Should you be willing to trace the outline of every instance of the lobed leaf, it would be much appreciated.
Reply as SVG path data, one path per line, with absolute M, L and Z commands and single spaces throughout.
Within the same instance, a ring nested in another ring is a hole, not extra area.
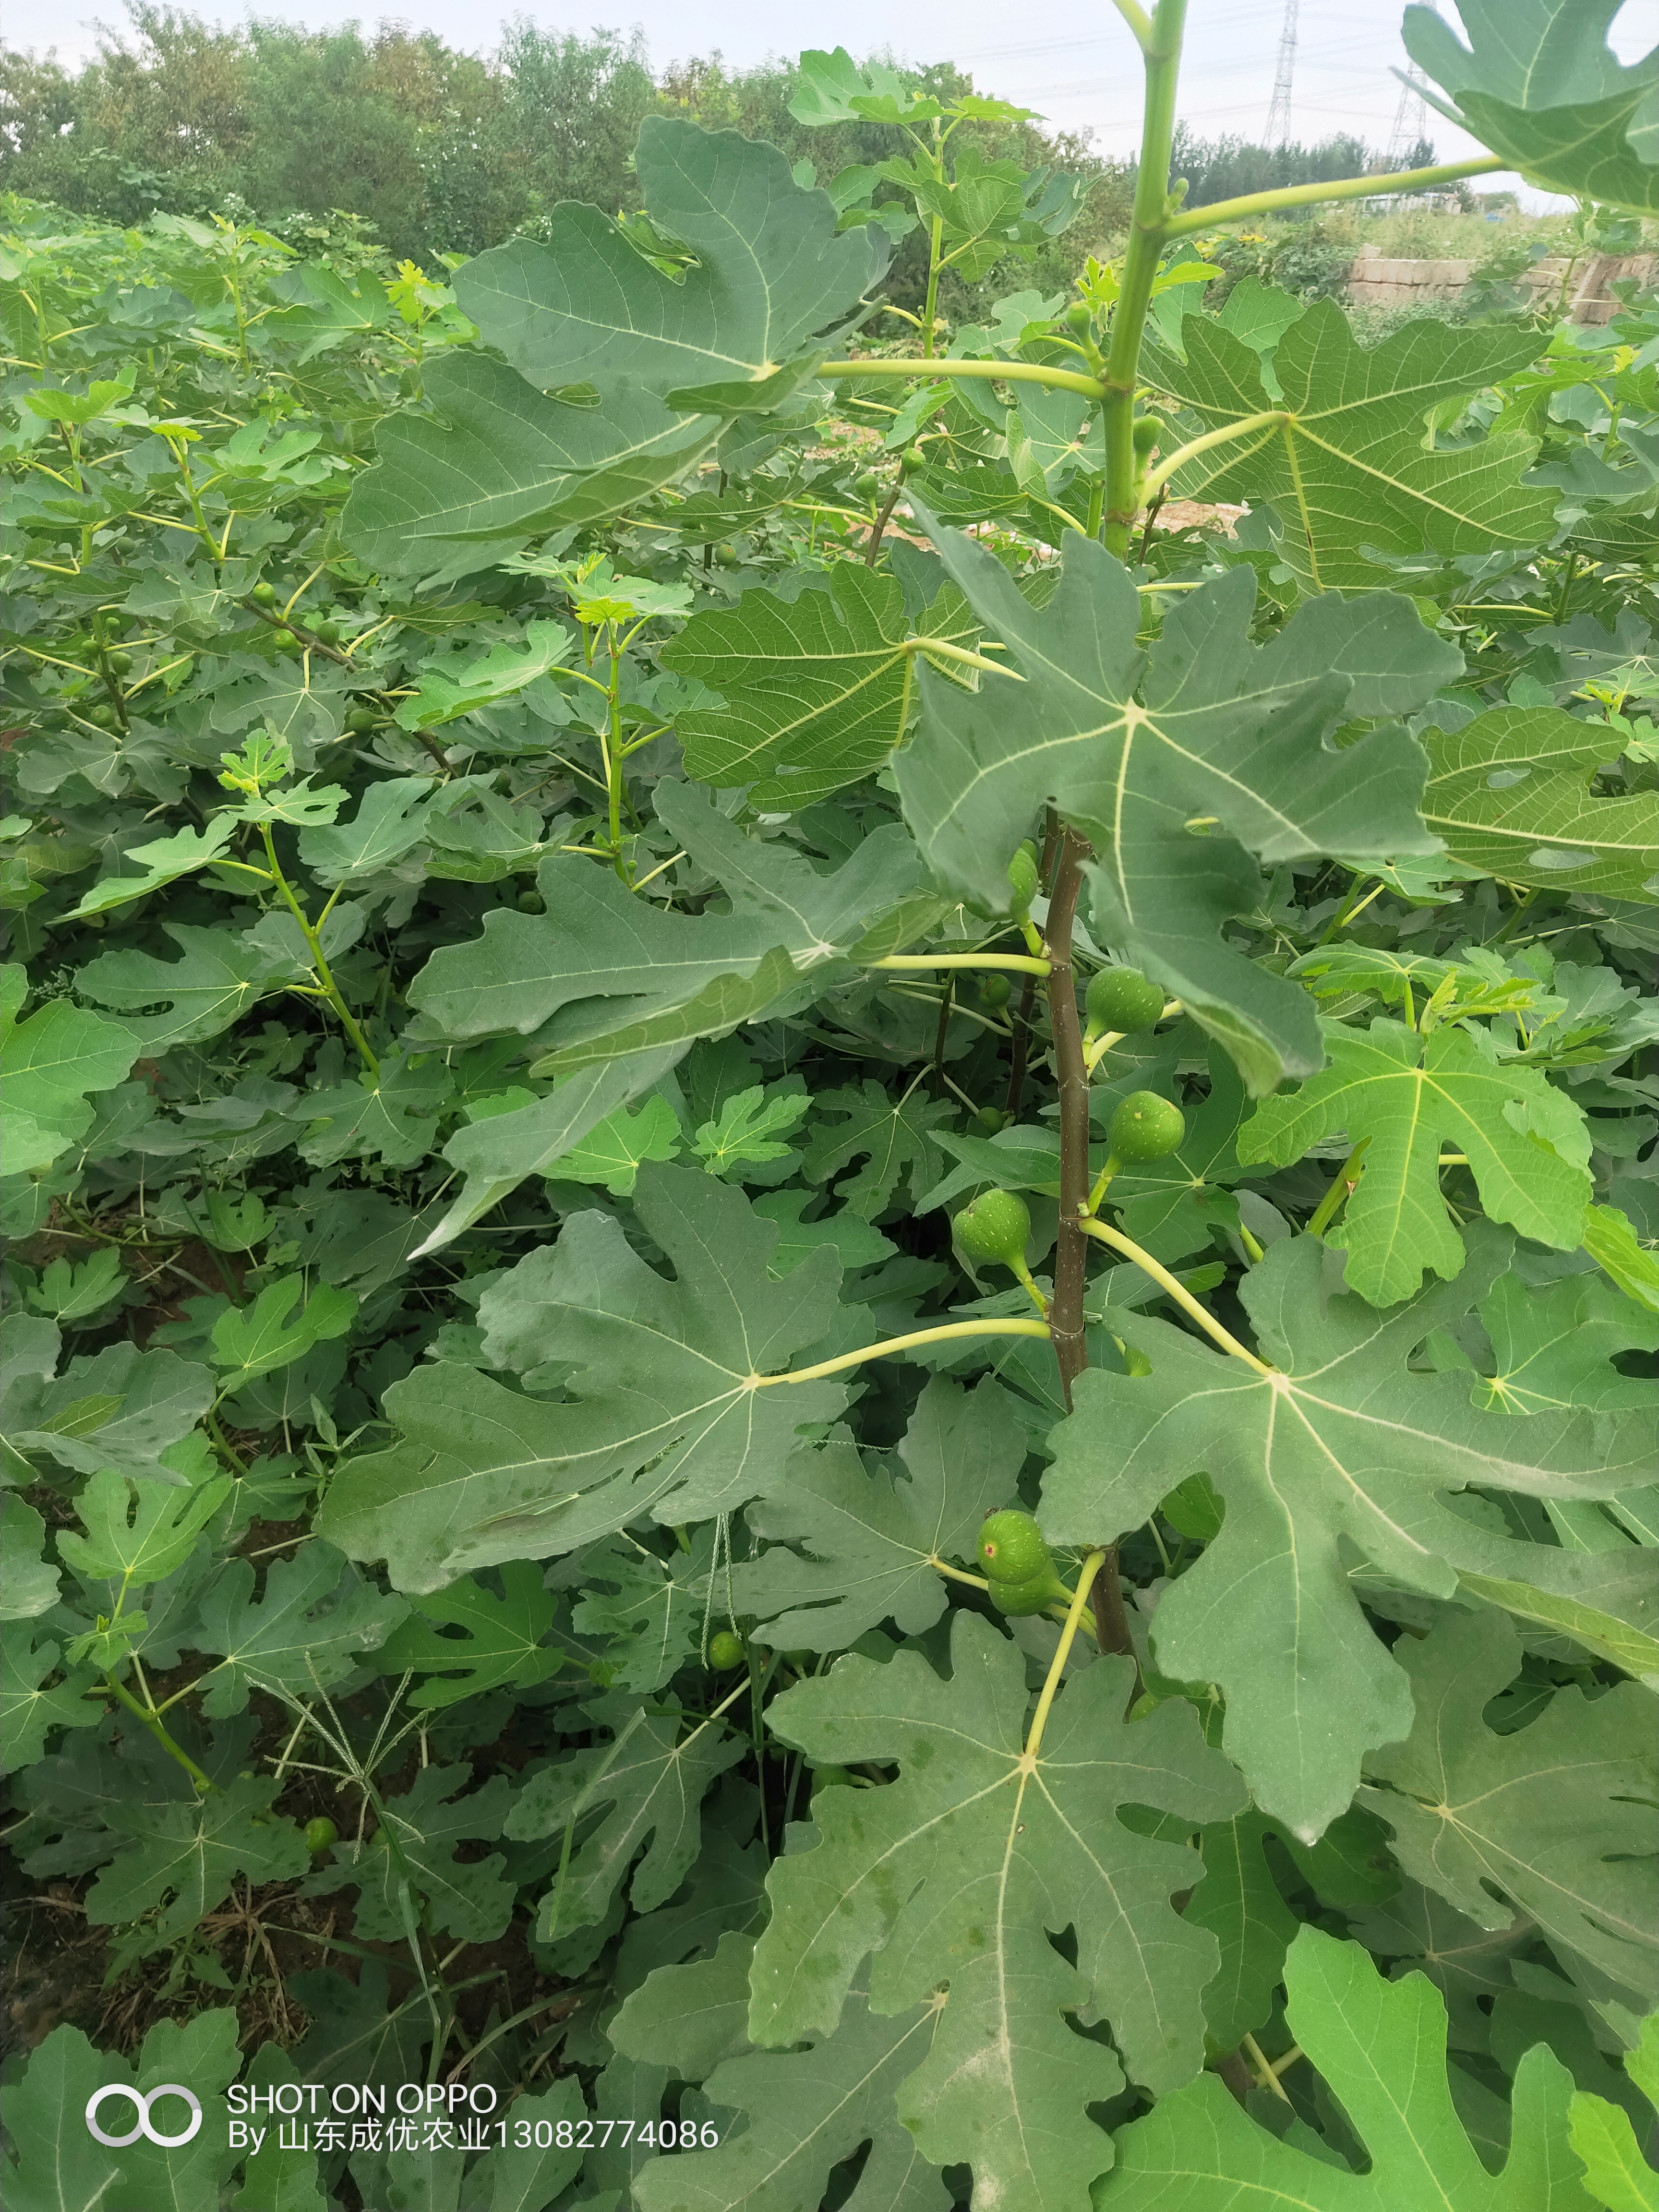
M 1202 1346 L 1170 1324 L 1123 1310 L 1116 1328 L 1150 1370 L 1129 1376 L 1094 1367 L 1076 1382 L 1074 1414 L 1055 1431 L 1040 1518 L 1051 1542 L 1098 1542 L 1139 1526 L 1177 1480 L 1203 1470 L 1225 1504 L 1222 1528 L 1199 1559 L 1162 1594 L 1152 1635 L 1158 1667 L 1177 1680 L 1218 1683 L 1227 1705 L 1224 1741 L 1261 1807 L 1310 1841 L 1351 1802 L 1364 1752 L 1407 1735 L 1413 1709 L 1409 1679 L 1364 1619 L 1346 1559 L 1356 1556 L 1404 1589 L 1444 1599 L 1457 1591 L 1460 1572 L 1538 1571 L 1541 1548 L 1486 1532 L 1455 1508 L 1455 1494 L 1469 1486 L 1547 1498 L 1607 1498 L 1645 1480 L 1650 1468 L 1650 1425 L 1640 1413 L 1554 1412 L 1520 1422 L 1473 1406 L 1466 1377 L 1410 1372 L 1412 1352 L 1437 1328 L 1453 1326 L 1505 1267 L 1509 1240 L 1493 1231 L 1474 1240 L 1460 1279 L 1382 1314 L 1352 1294 L 1322 1297 L 1320 1244 L 1307 1237 L 1278 1242 L 1245 1278 L 1240 1292 L 1270 1368 L 1265 1371 Z
M 632 1251 L 617 1222 L 600 1213 L 572 1216 L 556 1245 L 534 1253 L 500 1280 L 480 1308 L 491 1357 L 533 1376 L 553 1349 L 569 1402 L 548 1405 L 459 1366 L 426 1365 L 387 1393 L 386 1403 L 407 1440 L 387 1451 L 349 1461 L 334 1478 L 314 1525 L 354 1559 L 386 1558 L 394 1585 L 416 1594 L 435 1589 L 467 1568 L 574 1549 L 645 1516 L 672 1523 L 729 1510 L 776 1486 L 799 1425 L 833 1417 L 846 1400 L 836 1382 L 757 1391 L 753 1377 L 782 1370 L 798 1351 L 823 1337 L 835 1314 L 839 1267 L 830 1252 L 817 1253 L 779 1283 L 765 1269 L 778 1231 L 752 1214 L 741 1193 L 697 1170 L 651 1163 L 641 1170 L 634 1200 L 641 1224 L 678 1271 L 669 1281 Z
M 1401 1662 L 1411 1681 L 1416 1717 L 1405 1743 L 1368 1756 L 1367 1769 L 1379 1784 L 1361 1792 L 1361 1801 L 1389 1824 L 1401 1867 L 1481 1927 L 1503 1928 L 1516 1911 L 1529 1916 L 1562 1952 L 1583 1957 L 1650 2008 L 1659 1993 L 1659 1875 L 1650 1854 L 1652 1805 L 1659 1787 L 1651 1698 L 1629 1682 L 1589 1698 L 1577 1686 L 1557 1689 L 1537 1717 L 1507 1734 L 1493 1733 L 1483 1715 L 1521 1668 L 1522 1646 L 1514 1627 L 1500 1613 L 1447 1614 L 1422 1642 L 1407 1638 Z
M 1286 1960 L 1287 2027 L 1332 2088 L 1370 2158 L 1369 2170 L 1357 2175 L 1318 2137 L 1282 2142 L 1244 2112 L 1212 2075 L 1176 2092 L 1118 2135 L 1119 2165 L 1095 2196 L 1099 2212 L 1202 2212 L 1229 2200 L 1304 2212 L 1589 2212 L 1565 2154 L 1571 2078 L 1546 2047 L 1528 2051 L 1515 2075 L 1513 2138 L 1501 2172 L 1487 2171 L 1455 2110 L 1447 2077 L 1445 2005 L 1423 1976 L 1385 1983 L 1359 1947 L 1304 1925 Z
M 772 1730 L 820 1762 L 894 1762 L 899 1779 L 878 1789 L 821 1788 L 813 1800 L 816 1844 L 776 1860 L 769 1880 L 774 1916 L 755 1953 L 750 2030 L 757 2041 L 781 2045 L 833 2032 L 859 1962 L 873 1946 L 871 2008 L 891 2015 L 950 1991 L 930 2049 L 900 2094 L 900 2113 L 934 2164 L 969 2163 L 977 2185 L 1021 2212 L 1085 2190 L 1111 2161 L 1110 2140 L 1085 2117 L 1122 2081 L 1110 2051 L 1071 2025 L 1107 2020 L 1130 2077 L 1161 2095 L 1202 2063 L 1201 1990 L 1218 1964 L 1214 1938 L 1185 1923 L 1169 1899 L 1197 1880 L 1200 1864 L 1188 1849 L 1137 1835 L 1117 1817 L 1125 1801 L 1209 1820 L 1238 1809 L 1243 1794 L 1224 1759 L 1204 1746 L 1194 1712 L 1173 1702 L 1131 1723 L 1121 1717 L 1134 1673 L 1129 1662 L 1104 1656 L 1075 1674 L 1057 1698 L 1037 1756 L 1024 1753 L 1029 1697 L 1022 1655 L 988 1620 L 959 1611 L 953 1623 L 948 1681 L 911 1650 L 883 1663 L 849 1655 L 821 1678 L 799 1683 L 768 1708 Z M 1073 1929 L 1075 1966 L 1047 1939 Z
M 1260 354 L 1217 320 L 1189 315 L 1182 326 L 1185 360 L 1148 346 L 1142 374 L 1178 400 L 1204 433 L 1276 411 L 1283 419 L 1193 458 L 1172 481 L 1181 496 L 1201 500 L 1270 501 L 1283 526 L 1283 556 L 1305 592 L 1363 591 L 1389 580 L 1385 555 L 1415 554 L 1426 546 L 1450 557 L 1537 542 L 1549 535 L 1555 497 L 1522 481 L 1537 451 L 1532 440 L 1500 431 L 1443 449 L 1423 437 L 1427 412 L 1468 398 L 1531 364 L 1537 345 L 1531 332 L 1414 322 L 1370 348 L 1363 347 L 1335 301 L 1318 299 L 1279 339 L 1272 359 L 1277 393 L 1268 392 Z
M 1345 718 L 1427 700 L 1454 659 L 1397 598 L 1312 602 L 1267 647 L 1249 641 L 1255 580 L 1241 568 L 1181 599 L 1149 657 L 1137 646 L 1140 600 L 1126 572 L 1098 545 L 1069 534 L 1057 586 L 1041 611 L 1030 605 L 991 552 L 949 531 L 935 533 L 943 560 L 986 629 L 1002 641 L 1021 682 L 987 676 L 976 693 L 924 672 L 922 726 L 894 769 L 907 819 L 933 872 L 981 912 L 1008 911 L 1007 861 L 1048 801 L 1091 843 L 1096 925 L 1228 1047 L 1253 1093 L 1270 1091 L 1285 1073 L 1311 1073 L 1320 1059 L 1312 1009 L 1304 993 L 1232 950 L 1223 927 L 1261 896 L 1256 860 L 1275 864 L 1329 851 L 1392 856 L 1433 848 L 1417 812 L 1423 759 L 1404 732 L 1380 728 L 1337 752 L 1323 742 Z

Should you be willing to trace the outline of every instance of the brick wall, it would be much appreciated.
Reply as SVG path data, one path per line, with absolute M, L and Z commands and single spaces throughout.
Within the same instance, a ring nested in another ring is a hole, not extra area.
M 1393 307 L 1414 305 L 1433 299 L 1455 298 L 1468 281 L 1476 264 L 1470 259 L 1392 259 L 1367 246 L 1350 266 L 1346 293 L 1352 304 Z M 1569 297 L 1569 319 L 1584 325 L 1607 324 L 1618 305 L 1608 287 L 1612 279 L 1634 276 L 1650 282 L 1656 271 L 1656 258 L 1602 256 L 1587 258 L 1575 271 Z M 1522 280 L 1537 291 L 1553 294 L 1559 286 L 1566 263 L 1558 259 L 1540 262 Z

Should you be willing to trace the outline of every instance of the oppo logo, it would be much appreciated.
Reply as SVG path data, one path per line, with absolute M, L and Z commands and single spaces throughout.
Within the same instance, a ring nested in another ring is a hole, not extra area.
M 141 2136 L 159 2147 L 173 2149 L 192 2141 L 203 2124 L 203 2106 L 193 2092 L 179 2084 L 162 2084 L 143 2094 L 123 2083 L 102 2087 L 88 2100 L 84 2114 L 89 2133 L 106 2147 L 122 2149 L 135 2143 Z M 97 2114 L 106 2100 L 113 2098 L 128 2099 L 137 2110 L 137 2123 L 128 2134 L 119 2135 L 106 2134 L 98 2124 Z M 180 2098 L 189 2106 L 191 2116 L 186 2127 L 179 2134 L 164 2134 L 153 2124 L 150 2115 L 155 2100 L 168 2097 Z

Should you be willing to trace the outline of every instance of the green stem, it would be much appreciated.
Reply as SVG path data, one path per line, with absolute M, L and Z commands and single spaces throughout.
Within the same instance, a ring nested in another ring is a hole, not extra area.
M 210 1407 L 204 1414 L 204 1422 L 216 1446 L 239 1475 L 246 1476 L 248 1471 L 247 1464 L 233 1447 L 218 1420 L 215 1411 Z
M 609 740 L 605 748 L 606 760 L 610 836 L 615 870 L 625 886 L 629 880 L 623 848 L 622 813 L 623 797 L 623 738 L 620 697 L 621 664 L 613 632 L 610 683 L 607 689 L 609 726 Z
M 1347 928 L 1361 912 L 1387 889 L 1386 882 L 1380 880 L 1365 897 L 1358 897 L 1359 890 L 1368 878 L 1363 872 L 1356 875 L 1347 898 L 1316 941 L 1316 945 L 1322 945 Z
M 1052 964 L 1047 958 L 1030 956 L 973 953 L 962 955 L 886 956 L 868 964 L 877 969 L 908 971 L 936 969 L 1014 971 L 1047 977 Z
M 900 648 L 909 656 L 918 653 L 931 657 L 935 656 L 995 673 L 1016 681 L 1026 681 L 1019 672 L 985 655 L 939 639 L 920 635 L 902 641 Z
M 1263 410 L 1202 434 L 1180 448 L 1145 477 L 1139 488 L 1139 503 L 1146 503 L 1190 460 L 1202 452 L 1259 431 L 1274 428 L 1291 419 L 1287 410 Z
M 942 216 L 934 216 L 931 230 L 929 272 L 922 319 L 921 335 L 925 358 L 931 361 L 933 356 L 943 225 Z
M 1339 1170 L 1335 1179 L 1307 1224 L 1307 1233 L 1316 1237 L 1323 1235 L 1341 1206 L 1356 1186 L 1363 1155 L 1369 1146 L 1370 1138 L 1360 1139 Z
M 217 542 L 208 523 L 188 458 L 188 447 L 181 441 L 173 447 L 182 481 L 198 535 L 216 560 L 218 556 Z
M 1243 2039 L 1242 2048 L 1247 2052 L 1256 2072 L 1259 2086 L 1268 2091 L 1287 2105 L 1291 2101 L 1253 2034 L 1247 2033 Z
M 338 988 L 322 950 L 319 937 L 298 900 L 277 859 L 270 825 L 267 823 L 260 825 L 272 876 L 306 939 L 315 970 L 325 994 L 368 1068 L 378 1081 L 381 1066 Z
M 1121 1170 L 1122 1164 L 1115 1154 L 1110 1154 L 1091 1191 L 1085 1211 L 1090 1217 L 1096 1215 L 1111 1182 Z
M 155 1712 L 146 1710 L 112 1674 L 106 1674 L 104 1686 L 158 1740 L 169 1754 L 189 1773 L 199 1792 L 219 1794 L 219 1785 L 182 1749 Z
M 1164 228 L 1165 238 L 1174 238 L 1210 229 L 1239 219 L 1288 208 L 1427 189 L 1468 177 L 1502 170 L 1510 166 L 1503 157 L 1490 155 L 1462 161 L 1375 176 L 1268 190 L 1186 211 L 1172 218 Z
M 945 1323 L 887 1340 L 804 1369 L 766 1376 L 755 1375 L 748 1378 L 751 1389 L 799 1383 L 841 1372 L 872 1358 L 890 1355 L 927 1344 L 997 1336 L 1048 1337 L 1050 1332 L 1045 1322 L 1017 1320 Z
M 948 1578 L 975 1588 L 982 1592 L 988 1592 L 991 1584 L 986 1578 L 954 1567 L 935 1553 L 929 1556 L 927 1564 L 935 1571 Z
M 1169 182 L 1180 64 L 1187 0 L 1159 0 L 1142 42 L 1146 58 L 1143 127 L 1129 241 L 1113 318 L 1105 368 L 1106 494 L 1103 532 L 1105 544 L 1121 559 L 1127 560 L 1138 502 L 1137 460 L 1133 441 L 1133 407 L 1141 346 L 1159 259 L 1170 229 Z
M 938 1098 L 943 1096 L 948 1079 L 945 1073 L 945 1060 L 949 1036 L 949 1028 L 955 993 L 955 975 L 952 971 L 946 974 L 940 998 L 932 1064 L 933 1096 Z
M 1102 387 L 1098 379 L 1075 372 L 1027 362 L 953 359 L 919 359 L 912 358 L 827 361 L 816 374 L 830 380 L 891 376 L 916 380 L 940 376 L 1039 384 L 1077 392 L 1094 399 L 1100 398 Z
M 1024 1748 L 1026 1760 L 1034 1762 L 1038 1758 L 1048 1722 L 1094 1582 L 1109 1557 L 1106 1547 L 1091 1552 L 1083 1563 L 1067 1613 L 1066 1625 L 1047 1674 Z
M 1133 1261 L 1146 1273 L 1226 1352 L 1266 1376 L 1274 1370 L 1231 1334 L 1173 1274 L 1136 1243 L 1110 1225 L 1091 1218 L 1079 1223 L 1083 1233 L 1103 1243 Z

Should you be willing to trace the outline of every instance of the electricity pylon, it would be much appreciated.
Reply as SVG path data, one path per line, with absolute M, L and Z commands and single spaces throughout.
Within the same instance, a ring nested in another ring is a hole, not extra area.
M 1291 125 L 1291 97 L 1297 32 L 1298 0 L 1286 0 L 1271 104 L 1264 136 L 1267 145 L 1283 144 L 1288 140 Z
M 1419 87 L 1412 81 L 1402 77 L 1401 94 L 1382 166 L 1386 171 L 1398 171 L 1412 149 L 1427 135 L 1427 109 Z

